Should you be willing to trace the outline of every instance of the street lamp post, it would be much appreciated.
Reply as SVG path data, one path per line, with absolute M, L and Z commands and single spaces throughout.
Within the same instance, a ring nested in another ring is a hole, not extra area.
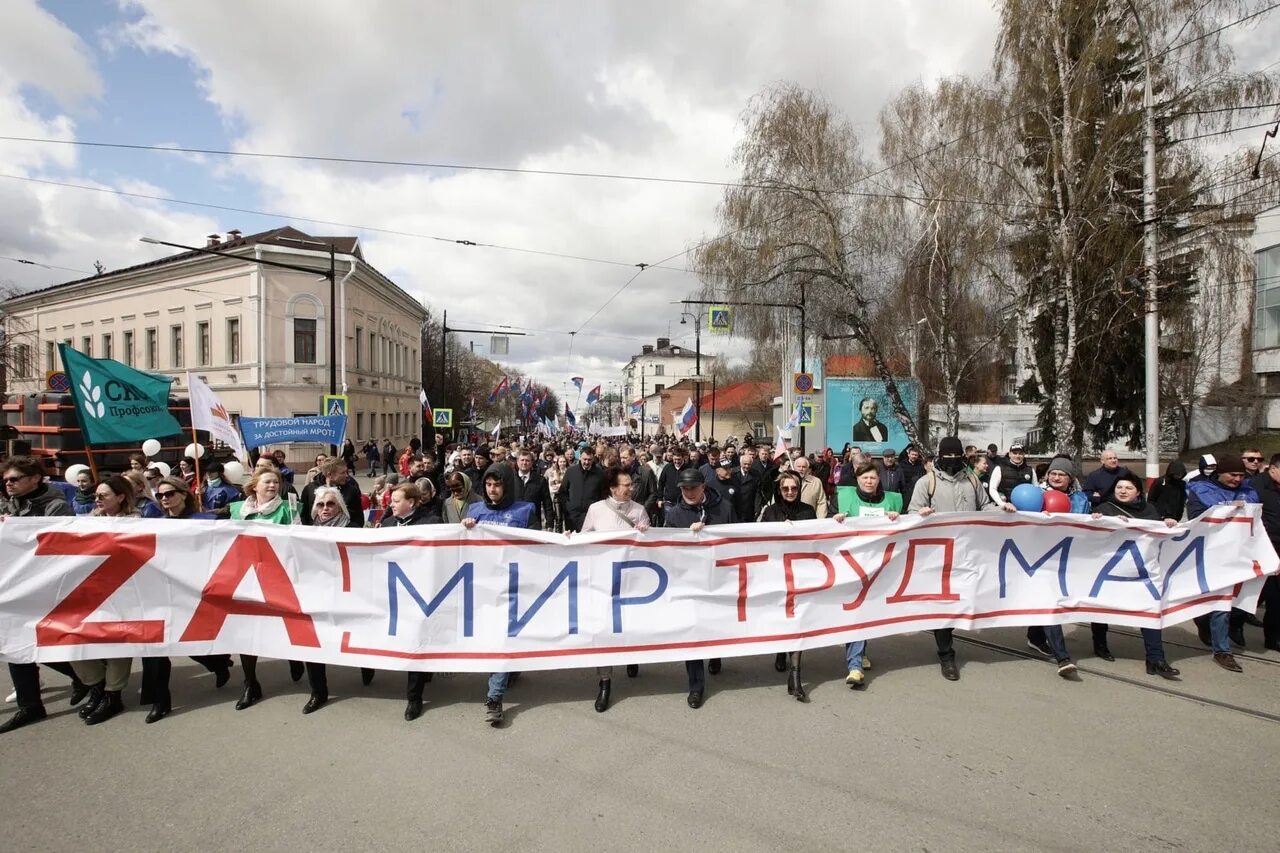
M 695 383 L 695 404 L 700 411 L 702 386 L 701 379 L 700 344 L 701 320 L 701 314 L 696 312 L 682 312 L 681 324 L 687 324 L 687 316 L 693 316 L 695 321 L 695 375 L 697 379 Z M 698 418 L 695 422 L 695 442 L 700 441 L 701 414 L 698 410 Z
M 447 310 L 443 310 L 442 315 L 442 323 L 440 369 L 440 394 L 445 394 L 448 334 L 452 332 L 479 334 L 499 334 L 513 336 L 526 336 L 526 333 L 514 331 L 505 328 L 499 329 L 473 329 L 449 327 L 447 323 Z

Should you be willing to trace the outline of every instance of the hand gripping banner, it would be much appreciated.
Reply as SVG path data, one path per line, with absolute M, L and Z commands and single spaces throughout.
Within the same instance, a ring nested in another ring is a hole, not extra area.
M 942 627 L 965 629 L 1088 621 L 1157 628 L 1235 605 L 1253 611 L 1264 574 L 1277 571 L 1277 557 L 1259 521 L 1259 506 L 1215 508 L 1198 520 L 1171 529 L 1157 523 L 1058 515 L 985 513 L 774 524 L 565 536 L 495 527 L 428 526 L 380 530 L 323 529 L 236 522 L 93 519 L 6 519 L 0 526 L 0 657 L 20 662 L 232 652 L 378 668 L 455 671 L 530 670 L 772 653 Z

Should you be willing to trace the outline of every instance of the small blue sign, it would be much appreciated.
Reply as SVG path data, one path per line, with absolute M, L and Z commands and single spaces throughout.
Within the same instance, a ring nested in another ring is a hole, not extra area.
M 343 416 L 316 416 L 285 418 L 259 418 L 242 416 L 238 421 L 247 448 L 256 448 L 271 444 L 295 442 L 310 442 L 333 445 L 341 444 L 344 437 L 347 418 Z

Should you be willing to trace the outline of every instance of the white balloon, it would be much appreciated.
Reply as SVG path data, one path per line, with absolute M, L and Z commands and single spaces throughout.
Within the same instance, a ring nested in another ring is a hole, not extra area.
M 184 454 L 187 458 L 198 459 L 204 456 L 205 450 L 202 445 L 193 443 L 186 446 Z
M 158 469 L 163 477 L 168 477 L 171 473 L 171 468 L 167 463 L 160 461 L 156 461 L 151 463 L 150 467 Z
M 246 473 L 242 464 L 238 461 L 233 460 L 228 462 L 224 465 L 223 478 L 227 481 L 238 485 L 243 482 Z
M 64 477 L 67 482 L 74 485 L 80 473 L 90 471 L 89 466 L 82 464 L 75 464 L 67 467 L 64 473 Z
M 161 450 L 161 445 L 159 441 L 155 439 L 148 439 L 142 443 L 141 448 L 143 454 L 149 458 L 153 457 L 159 454 Z

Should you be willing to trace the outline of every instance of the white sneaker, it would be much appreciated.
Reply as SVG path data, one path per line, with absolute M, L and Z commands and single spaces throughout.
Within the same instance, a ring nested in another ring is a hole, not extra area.
M 15 701 L 17 697 L 17 693 L 15 689 L 14 691 L 7 695 L 4 701 L 7 703 L 10 703 Z

